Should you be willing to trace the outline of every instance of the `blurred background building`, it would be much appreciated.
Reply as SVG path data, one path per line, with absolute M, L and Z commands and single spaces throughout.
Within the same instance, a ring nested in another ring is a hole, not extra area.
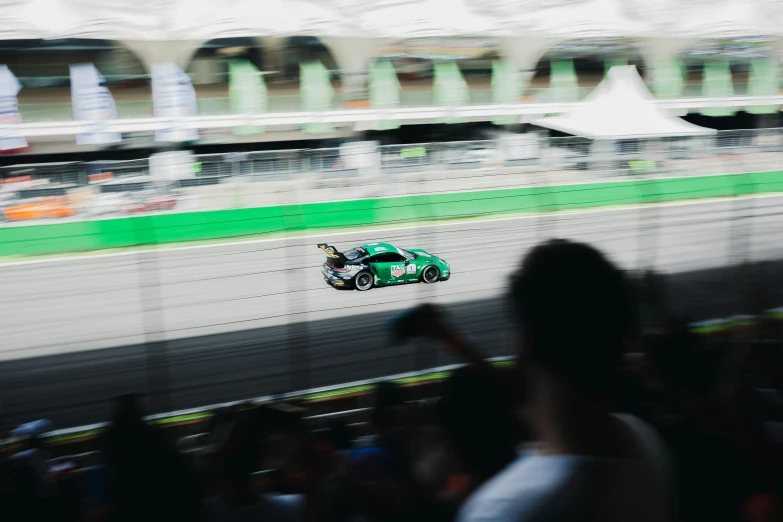
M 79 153 L 98 160 L 102 151 L 127 151 L 123 158 L 144 157 L 153 148 L 174 143 L 203 152 L 222 152 L 225 147 L 241 144 L 243 149 L 320 147 L 365 138 L 387 144 L 487 138 L 501 132 L 520 132 L 532 118 L 562 112 L 564 104 L 580 101 L 599 83 L 611 65 L 633 64 L 658 98 L 686 100 L 676 106 L 686 118 L 720 130 L 778 126 L 778 111 L 768 96 L 778 96 L 780 46 L 778 11 L 774 2 L 712 3 L 669 1 L 650 6 L 612 0 L 535 3 L 446 2 L 434 0 L 382 2 L 369 6 L 347 1 L 236 2 L 229 9 L 200 2 L 170 2 L 131 9 L 88 0 L 8 3 L 0 59 L 18 81 L 18 95 L 9 79 L 4 96 L 17 96 L 21 126 L 5 126 L 6 132 L 26 135 L 28 148 L 5 149 L 24 155 Z M 186 141 L 160 142 L 153 135 L 154 102 L 152 72 L 155 64 L 171 64 L 186 74 L 194 89 L 195 101 L 177 114 L 199 131 Z M 117 107 L 102 115 L 74 112 L 73 99 L 85 96 L 83 88 L 74 93 L 70 67 L 79 64 L 92 64 Z M 122 135 L 108 143 L 75 143 L 74 132 L 96 121 Z M 362 111 L 381 109 L 389 120 Z M 444 127 L 443 120 L 464 125 Z

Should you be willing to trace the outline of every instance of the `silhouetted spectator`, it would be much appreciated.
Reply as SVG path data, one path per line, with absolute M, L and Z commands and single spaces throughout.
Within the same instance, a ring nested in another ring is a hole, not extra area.
M 502 470 L 516 458 L 518 447 L 524 437 L 520 424 L 515 417 L 515 404 L 497 378 L 497 372 L 488 372 L 481 368 L 473 366 L 467 366 L 455 371 L 445 383 L 443 395 L 437 407 L 438 419 L 445 432 L 449 443 L 470 480 L 469 489 L 474 489 Z
M 0 514 L 3 520 L 12 520 L 22 522 L 36 522 L 47 519 L 48 514 L 48 506 L 45 499 L 41 494 L 35 468 L 27 462 L 18 460 L 5 460 L 2 472 L 2 494 L 0 508 Z
M 337 451 L 342 452 L 351 450 L 354 446 L 354 442 L 358 436 L 356 430 L 352 427 L 346 424 L 344 420 L 338 418 L 329 422 L 325 439 L 329 443 L 331 451 Z
M 23 440 L 21 449 L 10 457 L 33 469 L 37 494 L 42 498 L 48 498 L 54 494 L 54 488 L 47 474 L 52 456 L 43 439 L 44 434 L 53 428 L 49 421 L 42 419 L 22 424 L 11 432 L 12 436 L 17 437 Z
M 635 307 L 624 275 L 598 251 L 587 245 L 557 239 L 537 246 L 526 257 L 520 270 L 512 279 L 510 299 L 517 328 L 521 335 L 520 362 L 528 378 L 530 421 L 539 441 L 534 449 L 522 455 L 503 471 L 485 484 L 467 501 L 459 516 L 460 521 L 508 521 L 589 519 L 606 522 L 623 521 L 665 521 L 672 514 L 668 457 L 662 442 L 652 428 L 635 417 L 613 413 L 612 396 L 618 382 L 623 353 L 637 326 Z
M 255 418 L 246 412 L 233 427 L 225 441 L 218 456 L 219 461 L 218 470 L 221 480 L 221 486 L 218 495 L 205 501 L 211 519 L 217 522 L 244 521 L 295 522 L 303 519 L 305 512 L 305 501 L 302 495 L 264 495 L 257 491 L 252 480 L 252 474 L 259 469 L 264 454 L 264 441 Z
M 119 397 L 114 417 L 106 433 L 106 451 L 109 519 L 134 521 L 143 520 L 200 520 L 202 516 L 199 498 L 200 493 L 192 471 L 187 465 L 183 456 L 162 437 L 160 432 L 152 428 L 143 420 L 138 398 L 134 394 Z
M 411 471 L 408 467 L 411 459 L 407 429 L 408 430 L 411 417 L 410 407 L 406 393 L 399 385 L 391 382 L 381 382 L 376 385 L 371 416 L 373 424 L 377 431 L 377 436 L 372 440 L 365 441 L 360 448 L 355 449 L 352 453 L 352 459 L 366 463 L 363 467 L 368 474 L 380 473 L 385 474 L 392 474 L 401 479 L 409 480 Z

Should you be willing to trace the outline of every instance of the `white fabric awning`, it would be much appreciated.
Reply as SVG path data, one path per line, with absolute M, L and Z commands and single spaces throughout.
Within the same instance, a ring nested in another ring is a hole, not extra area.
M 610 69 L 605 79 L 584 99 L 583 103 L 566 114 L 533 120 L 531 124 L 578 136 L 595 139 L 629 139 L 655 137 L 697 136 L 714 134 L 716 130 L 702 127 L 689 123 L 677 117 L 672 116 L 656 105 L 654 98 L 640 77 L 635 66 L 615 66 Z

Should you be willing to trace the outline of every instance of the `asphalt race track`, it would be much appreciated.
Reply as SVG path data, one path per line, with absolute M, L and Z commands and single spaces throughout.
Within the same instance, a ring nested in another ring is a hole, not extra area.
M 681 305 L 695 320 L 741 312 L 735 298 L 736 269 L 722 268 L 746 258 L 756 261 L 783 259 L 783 196 L 775 196 L 633 209 L 600 210 L 372 232 L 353 232 L 306 238 L 270 240 L 201 247 L 0 265 L 0 326 L 4 335 L 0 353 L 0 404 L 13 423 L 47 416 L 60 427 L 106 419 L 109 397 L 129 391 L 151 392 L 158 409 L 176 409 L 392 374 L 454 362 L 449 356 L 426 344 L 390 346 L 384 323 L 396 312 L 425 299 L 449 305 L 459 323 L 481 343 L 488 355 L 510 354 L 512 343 L 500 298 L 508 275 L 531 244 L 556 235 L 595 243 L 627 269 L 651 266 L 675 274 Z M 450 281 L 433 285 L 417 284 L 358 292 L 333 289 L 325 284 L 319 270 L 325 256 L 315 244 L 325 241 L 343 250 L 365 242 L 386 241 L 403 246 L 423 248 L 450 261 L 454 275 Z

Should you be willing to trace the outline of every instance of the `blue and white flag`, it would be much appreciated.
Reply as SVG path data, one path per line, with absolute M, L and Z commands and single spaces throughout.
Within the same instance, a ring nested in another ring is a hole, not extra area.
M 151 66 L 154 114 L 156 118 L 164 118 L 172 120 L 168 127 L 156 131 L 156 141 L 165 142 L 173 142 L 196 141 L 199 136 L 198 130 L 185 123 L 182 118 L 197 116 L 196 93 L 189 77 L 180 67 L 173 63 L 158 63 Z
M 22 85 L 6 65 L 0 65 L 0 130 L 0 150 L 8 150 L 23 149 L 27 147 L 28 143 L 24 136 L 13 136 L 13 125 L 21 123 L 21 117 L 18 110 L 17 95 L 21 89 Z
M 105 122 L 117 119 L 117 113 L 116 106 L 110 91 L 106 86 L 106 80 L 92 63 L 70 65 L 72 103 L 74 120 L 90 122 L 90 131 L 77 135 L 77 145 L 103 145 L 121 142 L 122 137 L 121 133 L 105 131 Z

